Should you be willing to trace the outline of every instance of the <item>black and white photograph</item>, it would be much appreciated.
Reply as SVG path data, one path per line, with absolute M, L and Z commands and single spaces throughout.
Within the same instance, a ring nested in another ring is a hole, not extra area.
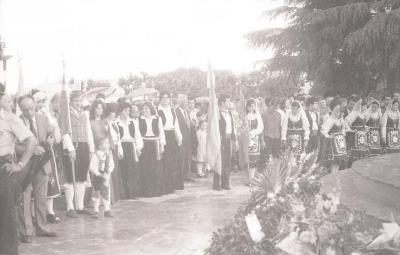
M 0 255 L 400 255 L 400 0 L 69 0 L 0 0 Z

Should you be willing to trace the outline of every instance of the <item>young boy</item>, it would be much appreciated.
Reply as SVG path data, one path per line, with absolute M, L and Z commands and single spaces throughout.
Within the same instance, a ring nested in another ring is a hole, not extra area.
M 104 208 L 104 217 L 113 217 L 110 206 L 110 181 L 111 173 L 114 169 L 114 165 L 113 156 L 111 151 L 109 147 L 109 142 L 107 137 L 101 137 L 96 139 L 96 151 L 91 160 L 89 169 L 93 177 L 93 194 L 94 210 L 93 217 L 97 219 L 99 216 L 99 209 L 101 203 Z

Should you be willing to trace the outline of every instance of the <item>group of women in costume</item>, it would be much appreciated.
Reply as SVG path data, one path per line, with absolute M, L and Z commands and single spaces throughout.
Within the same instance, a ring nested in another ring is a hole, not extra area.
M 165 131 L 162 120 L 151 103 L 147 102 L 143 103 L 139 109 L 136 105 L 126 102 L 105 104 L 102 100 L 95 100 L 91 106 L 90 113 L 93 136 L 108 136 L 116 165 L 112 177 L 112 196 L 114 200 L 127 199 L 135 199 L 141 197 L 152 197 L 159 196 L 170 193 L 176 190 L 176 186 L 184 186 L 175 183 L 174 175 L 168 170 L 172 167 L 176 168 L 176 153 L 171 148 L 176 144 L 174 136 L 170 139 L 169 131 Z M 169 165 L 163 165 L 164 161 Z
M 245 127 L 242 131 L 242 136 L 246 137 L 247 143 L 241 143 L 246 145 L 248 158 L 247 163 L 250 178 L 254 177 L 255 170 L 265 158 L 277 157 L 275 151 L 289 151 L 295 155 L 299 155 L 318 151 L 318 160 L 326 166 L 331 172 L 350 167 L 353 162 L 359 159 L 384 153 L 400 152 L 399 127 L 400 116 L 398 98 L 382 104 L 376 99 L 371 97 L 366 101 L 353 94 L 349 99 L 341 98 L 335 98 L 319 99 L 311 97 L 304 100 L 284 99 L 279 102 L 275 99 L 265 99 L 264 110 L 257 110 L 257 101 L 253 99 L 248 100 L 246 106 L 246 114 L 244 118 Z M 276 142 L 279 138 L 280 142 Z

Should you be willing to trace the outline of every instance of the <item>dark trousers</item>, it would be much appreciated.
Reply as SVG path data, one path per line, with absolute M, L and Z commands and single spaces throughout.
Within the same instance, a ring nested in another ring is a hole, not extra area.
M 22 196 L 22 203 L 19 207 L 19 233 L 22 235 L 35 235 L 34 226 L 32 221 L 31 200 L 33 191 L 34 205 L 34 209 L 36 221 L 35 224 L 36 234 L 42 234 L 50 231 L 47 225 L 47 220 L 46 216 L 47 212 L 47 196 L 48 180 L 49 176 L 45 174 L 43 170 L 40 170 L 34 177 L 32 183 L 28 185 Z
M 214 173 L 214 189 L 225 188 L 229 188 L 230 186 L 230 174 L 232 166 L 232 142 L 231 138 L 222 138 L 221 141 L 221 175 Z
M 318 131 L 311 131 L 308 144 L 306 149 L 306 153 L 311 153 L 317 151 L 319 146 L 319 135 Z
M 281 146 L 281 139 L 279 138 L 273 138 L 266 136 L 264 138 L 266 146 L 266 154 L 269 158 L 271 156 L 274 158 L 280 158 L 281 152 L 282 151 Z
M 19 199 L 21 187 L 14 177 L 10 176 L 6 173 L 2 173 L 0 169 L 0 255 L 18 255 L 18 246 L 17 223 L 17 202 Z M 0 162 L 0 168 L 1 168 L 3 164 Z
M 183 183 L 184 180 L 190 178 L 191 169 L 192 149 L 190 144 L 183 144 L 179 149 L 179 156 L 178 163 L 179 161 L 178 167 L 178 171 L 175 184 L 176 184 L 176 188 L 177 190 L 181 190 L 184 188 Z

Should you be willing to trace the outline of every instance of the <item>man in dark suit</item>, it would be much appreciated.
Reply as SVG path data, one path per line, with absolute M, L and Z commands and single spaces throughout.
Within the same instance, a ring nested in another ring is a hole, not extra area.
M 29 166 L 30 168 L 25 185 L 25 190 L 23 194 L 23 199 L 22 208 L 20 208 L 20 219 L 23 223 L 20 230 L 21 237 L 21 241 L 26 242 L 31 242 L 31 237 L 34 233 L 34 228 L 31 215 L 31 194 L 33 193 L 36 223 L 36 236 L 55 237 L 56 233 L 50 230 L 48 226 L 46 217 L 47 213 L 47 192 L 49 175 L 52 171 L 49 157 L 53 155 L 49 151 L 54 142 L 54 129 L 50 123 L 49 117 L 42 113 L 36 112 L 36 107 L 33 98 L 29 96 L 25 96 L 18 99 L 18 103 L 22 113 L 21 118 L 26 126 L 28 127 L 37 139 L 39 143 L 34 150 L 34 154 L 30 161 Z
M 192 142 L 191 123 L 189 113 L 187 110 L 188 100 L 187 96 L 181 94 L 178 98 L 178 106 L 176 110 L 176 114 L 182 136 L 182 145 L 180 148 L 180 157 L 181 161 L 179 165 L 180 165 L 177 176 L 177 183 L 181 182 L 182 178 L 185 181 L 191 182 L 195 181 L 190 177 L 191 170 L 190 172 L 191 165 L 192 151 Z

